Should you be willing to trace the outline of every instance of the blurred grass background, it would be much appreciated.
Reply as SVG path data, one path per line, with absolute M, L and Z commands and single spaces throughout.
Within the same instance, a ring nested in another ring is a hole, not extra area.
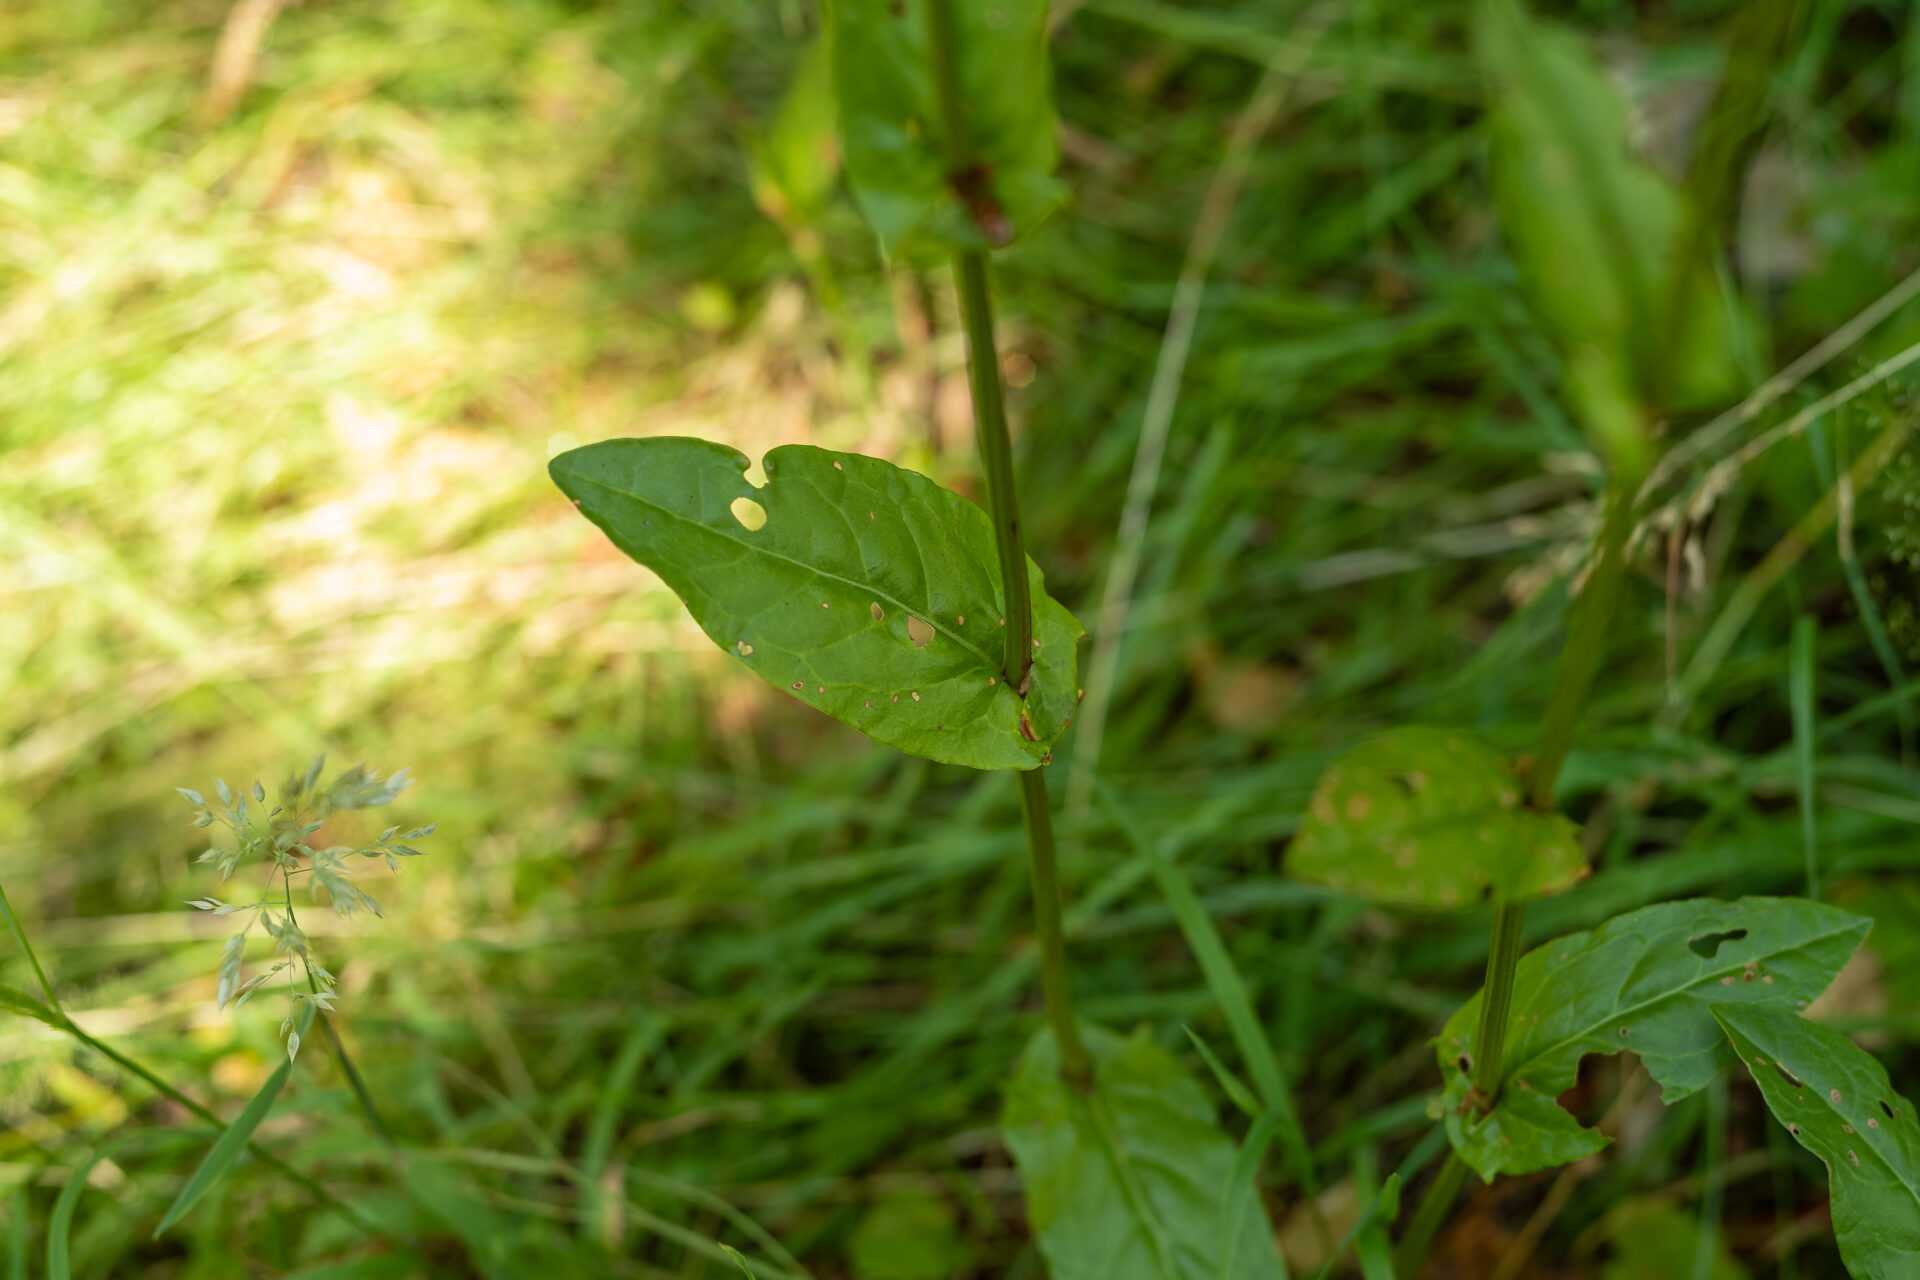
M 0 1041 L 0 1169 L 10 1235 L 35 1261 L 63 1177 L 104 1137 L 149 1133 L 96 1170 L 74 1225 L 76 1273 L 94 1276 L 723 1276 L 713 1239 L 748 1249 L 764 1277 L 1039 1276 L 996 1125 L 999 1083 L 1037 1018 L 1016 797 L 1008 779 L 933 766 L 872 747 L 726 664 L 663 588 L 576 517 L 544 478 L 551 452 L 615 434 L 703 434 L 757 454 L 789 440 L 880 454 L 972 491 L 963 353 L 947 279 L 887 271 L 844 195 L 783 226 L 757 208 L 748 165 L 818 24 L 811 5 L 567 0 L 16 0 L 0 12 L 0 875 L 79 1022 L 226 1113 L 271 1069 L 277 1007 L 213 1011 L 220 924 L 178 905 L 215 888 L 173 786 L 276 779 L 318 750 L 418 776 L 387 820 L 443 826 L 398 879 L 368 875 L 386 920 L 303 916 L 346 991 L 340 1025 L 410 1158 L 394 1167 L 325 1055 L 309 1051 L 262 1139 L 378 1223 L 370 1235 L 245 1164 L 168 1239 L 146 1238 L 201 1149 L 163 1140 L 191 1118 L 40 1024 L 10 1018 Z M 1487 921 L 1394 917 L 1284 880 L 1283 843 L 1322 763 L 1362 734 L 1405 720 L 1465 724 L 1522 751 L 1544 698 L 1599 469 L 1556 398 L 1561 372 L 1504 251 L 1484 179 L 1485 117 L 1463 3 L 1195 6 L 1091 0 L 1059 11 L 1054 43 L 1071 207 L 998 265 L 1031 549 L 1059 595 L 1092 620 L 1175 277 L 1226 136 L 1269 58 L 1299 60 L 1279 121 L 1256 151 L 1201 314 L 1128 630 L 1101 770 L 1131 817 L 1188 866 L 1246 976 L 1302 1102 L 1330 1217 L 1353 1212 L 1353 1172 L 1393 1167 L 1427 1131 L 1428 1034 L 1479 981 Z M 1880 919 L 1834 1006 L 1914 1092 L 1920 799 L 1889 680 L 1830 536 L 1791 568 L 1683 719 L 1655 727 L 1671 678 L 1732 593 L 1900 401 L 1879 393 L 1749 467 L 1671 577 L 1664 541 L 1650 542 L 1564 787 L 1601 870 L 1528 918 L 1539 937 L 1667 896 L 1798 890 L 1802 863 L 1786 687 L 1790 619 L 1818 619 L 1819 852 L 1839 896 Z M 1756 315 L 1755 385 L 1920 268 L 1920 27 L 1910 0 L 1819 0 L 1784 68 L 1729 260 Z M 1619 1143 L 1556 1202 L 1550 1173 L 1480 1192 L 1441 1244 L 1432 1274 L 1480 1277 L 1517 1255 L 1529 1276 L 1690 1275 L 1703 1221 L 1728 1275 L 1838 1276 L 1817 1162 L 1768 1135 L 1758 1099 L 1736 1084 L 1723 1146 L 1700 1098 L 1663 1113 L 1619 1059 L 1593 1063 L 1573 1103 L 1595 1119 L 1619 1096 Z M 1072 953 L 1084 1013 L 1191 1053 L 1182 1025 L 1228 1052 L 1220 1020 L 1135 847 L 1100 808 L 1069 816 Z M 1585 31 L 1614 74 L 1646 154 L 1677 175 L 1739 3 L 1542 5 Z M 1859 499 L 1859 572 L 1911 664 L 1913 468 Z M 1920 308 L 1906 305 L 1787 401 L 1789 409 L 1920 339 Z M 1297 1266 L 1315 1265 L 1299 1189 L 1271 1170 L 1266 1194 Z M 0 981 L 33 986 L 9 943 Z

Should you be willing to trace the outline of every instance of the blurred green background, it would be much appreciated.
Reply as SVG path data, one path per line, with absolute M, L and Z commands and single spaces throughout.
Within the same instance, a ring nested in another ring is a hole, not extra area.
M 278 1005 L 214 1010 L 221 924 L 180 904 L 219 888 L 174 787 L 275 780 L 316 753 L 417 776 L 385 821 L 442 824 L 425 857 L 365 878 L 386 919 L 302 916 L 344 989 L 340 1026 L 409 1159 L 392 1164 L 331 1060 L 310 1049 L 261 1140 L 377 1223 L 369 1234 L 248 1162 L 162 1242 L 147 1237 L 205 1147 L 189 1116 L 101 1057 L 24 1018 L 0 1021 L 0 1207 L 33 1276 L 63 1180 L 105 1138 L 142 1134 L 96 1170 L 73 1223 L 74 1273 L 91 1276 L 726 1276 L 712 1240 L 747 1249 L 761 1274 L 895 1280 L 1040 1275 L 996 1122 L 1000 1085 L 1038 1014 L 1013 784 L 876 749 L 724 661 L 665 589 L 574 514 L 543 473 L 551 453 L 610 435 L 697 434 L 759 453 L 791 440 L 878 454 L 975 492 L 963 346 L 948 278 L 887 268 L 843 193 L 806 92 L 813 5 L 569 0 L 14 0 L 0 11 L 0 879 L 80 1024 L 229 1114 L 272 1069 Z M 1283 844 L 1320 766 L 1364 733 L 1405 721 L 1467 725 L 1523 751 L 1544 700 L 1600 471 L 1561 397 L 1562 370 L 1505 249 L 1486 180 L 1487 115 L 1464 3 L 1063 2 L 1053 32 L 1068 208 L 997 265 L 1029 546 L 1056 594 L 1093 621 L 1176 276 L 1227 136 L 1270 58 L 1298 66 L 1226 229 L 1172 428 L 1100 766 L 1130 812 L 1197 880 L 1300 1094 L 1329 1218 L 1354 1212 L 1353 1170 L 1391 1169 L 1427 1132 L 1431 1031 L 1479 982 L 1487 919 L 1398 917 L 1285 880 Z M 1920 464 L 1903 457 L 1855 502 L 1856 585 L 1826 531 L 1769 588 L 1687 714 L 1655 721 L 1702 634 L 1880 425 L 1909 410 L 1896 387 L 1873 392 L 1747 467 L 1703 527 L 1648 539 L 1564 788 L 1600 871 L 1528 916 L 1538 938 L 1669 896 L 1799 890 L 1803 873 L 1785 682 L 1791 618 L 1819 621 L 1817 842 L 1835 894 L 1880 922 L 1830 1003 L 1915 1093 L 1920 900 L 1911 696 Z M 1665 1276 L 1838 1275 L 1818 1162 L 1775 1137 L 1751 1088 L 1731 1086 L 1723 1141 L 1702 1097 L 1663 1112 L 1627 1059 L 1592 1060 L 1570 1105 L 1616 1124 L 1620 1141 L 1559 1191 L 1551 1171 L 1477 1193 L 1436 1250 L 1431 1275 Z M 1772 118 L 1725 262 L 1753 315 L 1745 392 L 1920 268 L 1920 9 L 1908 0 L 1818 0 L 1771 87 Z M 1194 1056 L 1183 1025 L 1227 1052 L 1222 1024 L 1136 849 L 1100 809 L 1064 814 L 1075 982 L 1084 1014 Z M 1577 28 L 1611 73 L 1643 155 L 1677 180 L 1741 3 L 1579 1 L 1538 7 Z M 1920 307 L 1905 304 L 1784 401 L 1789 410 L 1920 340 Z M 1318 1265 L 1300 1189 L 1272 1170 L 1265 1193 L 1296 1268 Z M 10 941 L 0 982 L 34 988 Z

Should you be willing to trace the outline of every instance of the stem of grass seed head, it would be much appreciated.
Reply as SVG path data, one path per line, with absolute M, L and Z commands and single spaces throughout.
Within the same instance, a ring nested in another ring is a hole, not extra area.
M 399 1155 L 399 1144 L 378 1109 L 370 1092 L 352 1060 L 326 1009 L 315 1001 L 314 1015 L 323 1027 L 336 1060 L 347 1078 L 360 1106 L 374 1129 L 396 1159 Z M 297 926 L 292 899 L 290 866 L 282 864 L 286 908 L 290 925 Z M 303 955 L 300 959 L 307 978 L 311 995 L 318 995 L 320 988 L 309 959 Z
M 1006 613 L 1003 679 L 1024 698 L 1033 658 L 1031 594 L 1021 532 L 984 251 L 966 247 L 955 254 L 955 272 L 966 338 L 976 434 L 987 484 L 989 513 L 994 530 Z M 1044 998 L 1064 1080 L 1083 1091 L 1093 1082 L 1090 1061 L 1081 1041 L 1071 1002 L 1053 832 L 1044 774 L 1037 768 L 1020 772 L 1022 807 L 1029 852 Z M 948 157 L 949 177 L 957 189 L 975 165 L 960 94 L 956 32 L 951 0 L 926 0 L 928 51 Z

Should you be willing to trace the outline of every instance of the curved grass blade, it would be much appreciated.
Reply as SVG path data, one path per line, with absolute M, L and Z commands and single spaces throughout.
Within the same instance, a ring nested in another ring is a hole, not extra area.
M 1920 1122 L 1912 1103 L 1894 1091 L 1884 1066 L 1842 1034 L 1774 1006 L 1716 1005 L 1712 1011 L 1771 1111 L 1801 1145 L 1821 1159 L 1828 1169 L 1834 1229 L 1844 1263 L 1857 1280 L 1907 1280 L 1920 1272 Z
M 1564 890 L 1590 873 L 1576 828 L 1562 815 L 1538 813 L 1521 805 L 1522 789 L 1505 759 L 1459 730 L 1416 727 L 1397 730 L 1360 745 L 1329 767 L 1319 780 L 1289 852 L 1289 874 L 1373 901 L 1420 908 L 1450 909 L 1472 904 L 1488 894 L 1511 902 Z
M 222 1131 L 200 1165 L 180 1192 L 152 1235 L 157 1239 L 182 1218 L 227 1172 L 248 1144 L 254 1132 L 265 1118 L 291 1074 L 294 1059 L 290 1056 L 283 1060 L 231 1124 Z M 303 1034 L 311 1024 L 314 1006 L 305 1002 L 295 1035 Z
M 1607 1140 L 1557 1105 L 1556 1097 L 1574 1084 L 1582 1057 L 1634 1049 L 1670 1104 L 1702 1088 L 1734 1059 L 1710 1007 L 1724 1002 L 1792 1008 L 1817 998 L 1865 938 L 1871 920 L 1802 899 L 1751 897 L 1730 903 L 1700 899 L 1660 904 L 1618 916 L 1592 931 L 1570 935 L 1534 949 L 1518 961 L 1501 1087 L 1491 1113 L 1478 1116 L 1471 1103 L 1471 1076 L 1481 998 L 1478 994 L 1449 1019 L 1435 1043 L 1446 1088 L 1439 1102 L 1453 1148 L 1486 1180 L 1563 1164 L 1603 1148 Z
M 718 1247 L 749 1280 L 757 1280 L 753 1271 L 746 1258 L 737 1249 L 723 1243 Z
M 1348 1248 L 1357 1246 L 1363 1235 L 1378 1227 L 1382 1233 L 1379 1243 L 1384 1244 L 1384 1230 L 1396 1221 L 1400 1213 L 1401 1175 L 1396 1171 L 1390 1175 L 1369 1200 L 1361 1215 L 1349 1229 L 1315 1275 L 1314 1280 L 1329 1280 L 1337 1264 Z M 1388 1252 L 1368 1247 L 1362 1251 L 1361 1263 L 1364 1280 L 1393 1280 L 1392 1262 Z
M 80 1197 L 94 1168 L 122 1143 L 115 1142 L 98 1149 L 73 1171 L 57 1198 L 48 1225 L 47 1254 L 47 1271 L 49 1280 L 71 1280 L 70 1239 L 72 1220 Z
M 1233 1276 L 1249 1207 L 1259 1204 L 1255 1181 L 1265 1149 L 1275 1136 L 1290 1127 L 1297 1130 L 1297 1122 L 1292 1115 L 1269 1111 L 1258 1118 L 1238 1150 L 1222 1198 L 1223 1238 L 1227 1243 L 1218 1275 L 1223 1280 Z M 1284 1278 L 1287 1268 L 1282 1260 L 1277 1273 Z
M 1032 769 L 1043 763 L 1075 711 L 1079 623 L 1045 592 L 1041 572 L 1029 561 L 1036 643 L 1029 672 L 1004 671 L 1006 617 L 991 522 L 981 509 L 924 477 L 877 459 L 794 445 L 773 449 L 764 460 L 769 483 L 757 490 L 743 476 L 748 460 L 736 450 L 690 437 L 608 441 L 563 453 L 549 464 L 554 481 L 623 551 L 655 572 L 675 591 L 707 634 L 771 683 L 881 742 L 930 759 L 982 769 Z

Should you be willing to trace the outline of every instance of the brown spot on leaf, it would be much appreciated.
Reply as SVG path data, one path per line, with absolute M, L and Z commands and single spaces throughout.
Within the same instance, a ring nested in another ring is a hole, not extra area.
M 916 648 L 926 648 L 935 637 L 935 630 L 931 624 L 913 615 L 909 615 L 907 626 L 909 638 Z

